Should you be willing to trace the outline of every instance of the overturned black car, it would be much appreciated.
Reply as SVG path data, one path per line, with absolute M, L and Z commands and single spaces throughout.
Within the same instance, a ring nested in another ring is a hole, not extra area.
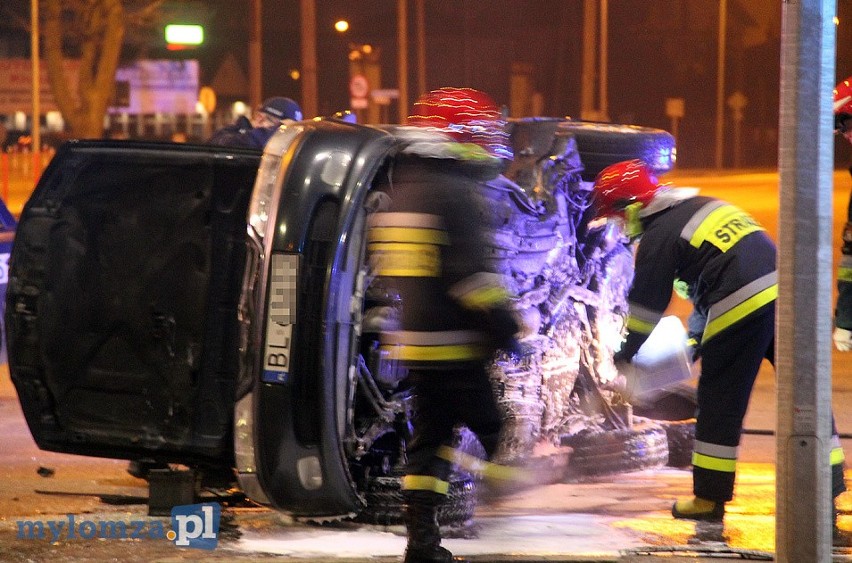
M 30 429 L 39 447 L 51 451 L 186 465 L 200 472 L 229 472 L 250 499 L 305 519 L 352 517 L 369 522 L 393 522 L 411 407 L 403 370 L 378 352 L 377 327 L 396 303 L 374 286 L 365 255 L 365 223 L 384 194 L 372 188 L 405 142 L 395 127 L 370 127 L 326 118 L 282 127 L 263 151 L 162 143 L 71 141 L 60 148 L 22 212 L 11 258 L 6 313 L 9 366 Z M 676 156 L 672 136 L 658 129 L 532 117 L 510 123 L 515 159 L 505 175 L 511 180 L 491 192 L 493 268 L 511 279 L 515 309 L 524 321 L 523 356 L 494 358 L 491 378 L 508 423 L 499 455 L 505 462 L 534 458 L 541 444 L 574 448 L 563 479 L 666 465 L 672 453 L 664 426 L 632 415 L 631 405 L 608 385 L 616 375 L 611 355 L 621 339 L 633 258 L 617 225 L 589 222 L 591 180 L 605 165 L 640 157 L 661 173 L 672 168 Z M 444 522 L 462 521 L 472 515 L 475 479 L 461 471 L 454 483 Z M 475 439 L 459 428 L 461 445 L 476 451 Z

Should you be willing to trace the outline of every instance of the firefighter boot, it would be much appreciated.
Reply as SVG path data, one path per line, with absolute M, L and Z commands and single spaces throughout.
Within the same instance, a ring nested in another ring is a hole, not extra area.
M 404 563 L 429 563 L 436 562 L 441 563 L 454 561 L 450 551 L 440 546 L 441 539 L 437 516 L 437 507 L 444 500 L 444 495 L 428 491 L 405 491 L 405 498 L 406 502 L 404 517 L 408 538 L 408 542 L 404 558 Z
M 725 503 L 705 499 L 698 497 L 694 497 L 689 499 L 681 499 L 674 503 L 672 507 L 672 516 L 679 519 L 687 519 L 705 521 L 722 522 L 725 510 Z

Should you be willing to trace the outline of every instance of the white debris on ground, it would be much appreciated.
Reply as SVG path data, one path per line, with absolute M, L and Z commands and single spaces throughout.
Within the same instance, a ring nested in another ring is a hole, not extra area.
M 458 538 L 443 539 L 442 544 L 458 556 L 473 556 L 493 554 L 509 554 L 529 556 L 545 556 L 565 553 L 565 545 L 571 545 L 572 556 L 595 557 L 617 556 L 621 550 L 639 547 L 644 544 L 635 537 L 617 530 L 606 524 L 616 519 L 595 514 L 576 514 L 534 515 L 484 518 L 477 520 L 477 537 L 472 539 Z M 346 558 L 359 557 L 381 557 L 402 555 L 406 542 L 403 527 L 363 527 L 356 529 L 339 529 L 299 527 L 290 529 L 278 529 L 273 537 L 267 533 L 245 532 L 233 548 L 237 550 L 297 557 Z

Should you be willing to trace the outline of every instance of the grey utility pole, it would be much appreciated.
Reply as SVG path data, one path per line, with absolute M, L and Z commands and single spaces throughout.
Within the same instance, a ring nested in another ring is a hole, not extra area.
M 783 4 L 781 50 L 780 143 L 779 287 L 777 333 L 778 430 L 777 434 L 776 553 L 778 561 L 791 563 L 806 562 L 822 563 L 831 561 L 830 476 L 831 395 L 832 203 L 833 144 L 832 133 L 832 89 L 835 73 L 836 32 L 834 21 L 836 0 L 786 0 Z

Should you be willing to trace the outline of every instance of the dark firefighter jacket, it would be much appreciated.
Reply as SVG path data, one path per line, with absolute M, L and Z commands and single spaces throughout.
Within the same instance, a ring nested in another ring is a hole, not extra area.
M 850 195 L 849 205 L 847 213 L 847 220 L 843 232 L 842 252 L 837 274 L 838 296 L 835 313 L 835 326 L 848 330 L 852 330 L 852 195 Z M 852 167 L 849 172 L 852 174 Z
M 634 280 L 629 295 L 628 336 L 618 356 L 627 360 L 634 355 L 661 318 L 671 299 L 674 281 L 686 283 L 688 295 L 695 308 L 695 317 L 706 319 L 700 343 L 705 343 L 721 332 L 777 298 L 776 248 L 764 229 L 747 213 L 733 205 L 710 197 L 696 196 L 685 199 L 666 209 L 642 218 L 643 231 L 636 255 Z
M 381 339 L 382 349 L 408 367 L 435 369 L 463 367 L 466 363 L 483 361 L 506 343 L 518 329 L 505 304 L 508 297 L 499 275 L 487 272 L 482 215 L 488 208 L 482 204 L 480 184 L 497 176 L 499 170 L 497 160 L 483 155 L 478 158 L 455 159 L 400 155 L 395 160 L 385 179 L 376 186 L 389 194 L 391 203 L 387 210 L 374 213 L 369 218 L 368 249 L 373 273 L 382 277 L 386 287 L 399 293 L 401 305 L 401 325 L 398 330 L 383 332 Z
M 235 123 L 226 126 L 214 132 L 207 142 L 212 145 L 251 148 L 262 150 L 267 142 L 277 130 L 278 126 L 260 127 L 254 127 L 248 119 L 244 116 L 240 116 Z

